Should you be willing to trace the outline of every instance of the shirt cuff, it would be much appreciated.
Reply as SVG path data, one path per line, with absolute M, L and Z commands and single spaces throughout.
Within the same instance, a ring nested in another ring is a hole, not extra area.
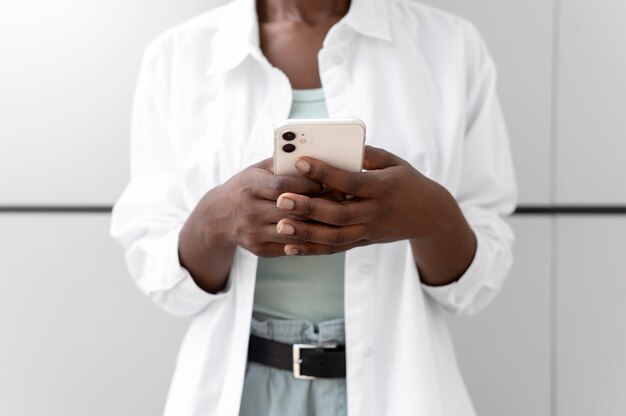
M 187 269 L 181 266 L 178 255 L 178 240 L 182 225 L 160 239 L 159 250 L 153 253 L 148 269 L 149 280 L 153 283 L 146 291 L 153 300 L 157 304 L 169 313 L 176 316 L 191 316 L 200 312 L 213 302 L 226 296 L 230 291 L 231 286 L 229 277 L 226 287 L 221 291 L 215 294 L 207 292 L 198 286 Z
M 422 288 L 428 295 L 447 309 L 453 312 L 458 313 L 471 312 L 470 310 L 474 305 L 476 297 L 487 284 L 488 276 L 488 272 L 490 268 L 490 257 L 488 251 L 486 237 L 476 232 L 477 245 L 474 257 L 470 265 L 461 278 L 454 282 L 443 286 L 430 286 L 422 283 Z

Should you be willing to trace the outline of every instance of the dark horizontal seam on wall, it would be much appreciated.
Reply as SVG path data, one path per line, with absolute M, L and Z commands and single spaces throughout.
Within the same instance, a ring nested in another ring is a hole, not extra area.
M 516 215 L 622 215 L 626 214 L 626 206 L 602 205 L 549 205 L 545 206 L 541 205 L 533 206 L 518 206 L 515 212 Z
M 87 214 L 96 213 L 96 214 L 101 213 L 110 214 L 112 210 L 112 206 L 0 206 L 0 213 L 23 213 L 46 214 L 53 214 L 57 213 L 61 214 L 72 213 L 83 213 Z
M 596 205 L 520 205 L 516 210 L 514 215 L 626 215 L 626 206 Z M 69 214 L 73 213 L 84 214 L 109 214 L 112 210 L 112 206 L 63 206 L 59 205 L 49 206 L 44 206 L 31 205 L 27 206 L 0 206 L 0 213 L 39 214 Z

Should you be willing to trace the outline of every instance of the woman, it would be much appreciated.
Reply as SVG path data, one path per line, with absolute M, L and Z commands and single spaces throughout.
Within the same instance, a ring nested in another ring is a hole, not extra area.
M 472 313 L 484 307 L 499 289 L 511 266 L 513 234 L 503 219 L 515 207 L 516 191 L 507 135 L 495 90 L 495 68 L 480 35 L 467 21 L 410 1 L 356 0 L 236 0 L 166 31 L 146 48 L 133 106 L 131 181 L 113 211 L 112 232 L 125 249 L 129 269 L 140 288 L 171 314 L 194 317 L 181 349 L 165 411 L 166 415 L 311 414 L 473 416 L 474 412 L 459 372 L 442 312 Z M 366 172 L 350 173 L 309 158 L 300 159 L 298 177 L 276 177 L 272 172 L 273 126 L 287 117 L 357 116 L 367 124 Z M 315 197 L 324 184 L 334 190 L 333 197 Z M 334 343 L 314 351 L 292 345 Z

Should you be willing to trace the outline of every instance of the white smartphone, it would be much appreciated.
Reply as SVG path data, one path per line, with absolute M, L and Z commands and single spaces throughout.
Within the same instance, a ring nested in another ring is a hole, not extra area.
M 330 118 L 328 119 L 287 119 L 276 126 L 274 134 L 275 147 L 274 152 L 274 175 L 298 175 L 299 173 L 295 167 L 295 163 L 303 156 L 311 157 L 325 162 L 335 167 L 354 172 L 362 171 L 366 128 L 364 123 L 360 120 L 355 118 Z

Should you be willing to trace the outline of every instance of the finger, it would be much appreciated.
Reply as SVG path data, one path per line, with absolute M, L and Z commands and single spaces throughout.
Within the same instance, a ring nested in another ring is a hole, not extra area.
M 312 197 L 324 197 L 331 196 L 338 192 L 331 188 L 324 185 L 322 185 L 322 191 L 311 194 L 306 195 Z
M 271 226 L 275 229 L 276 224 L 282 219 L 288 217 L 300 221 L 306 221 L 310 219 L 295 215 L 290 215 L 276 206 L 276 202 L 262 199 L 252 201 L 248 201 L 245 207 L 236 210 L 237 224 L 237 231 L 234 231 L 239 235 L 248 234 L 264 226 Z
M 312 194 L 305 195 L 312 198 L 318 198 L 338 202 L 343 202 L 354 197 L 351 195 L 347 195 L 341 192 L 326 186 L 324 186 L 324 190 L 320 192 Z
M 277 230 L 277 224 L 275 223 L 273 224 L 268 224 L 261 227 L 259 229 L 257 237 L 259 240 L 265 243 L 279 243 L 283 245 L 287 243 L 291 243 L 296 242 L 295 240 L 283 235 L 279 234 Z
M 284 245 L 288 243 L 303 243 L 307 242 L 304 228 L 297 226 L 300 232 L 296 232 L 296 226 L 292 223 L 283 223 L 281 218 L 278 223 L 269 224 L 258 227 L 256 231 L 250 237 L 250 245 L 258 244 L 277 243 Z M 295 221 L 296 224 L 305 224 L 305 221 Z
M 383 149 L 367 145 L 365 148 L 364 155 L 363 168 L 367 170 L 378 170 L 397 165 L 402 164 L 402 159 L 387 151 Z
M 356 242 L 365 238 L 365 226 L 361 225 L 354 225 L 343 227 L 338 227 L 320 223 L 310 222 L 304 222 L 284 219 L 278 222 L 276 226 L 276 230 L 281 237 L 285 238 L 287 242 L 305 243 L 309 242 L 319 244 L 339 246 Z
M 366 246 L 368 243 L 364 241 L 360 241 L 349 244 L 339 246 L 310 243 L 302 244 L 286 244 L 284 247 L 284 252 L 289 256 L 302 256 L 325 255 L 329 255 L 344 252 L 356 247 Z
M 313 194 L 321 191 L 322 187 L 320 183 L 303 176 L 293 176 L 266 174 L 262 173 L 255 176 L 254 190 L 253 191 L 255 195 L 261 198 L 276 201 L 279 196 L 283 193 L 288 192 L 299 194 Z
M 281 257 L 286 255 L 284 250 L 285 244 L 283 243 L 267 243 L 259 246 L 252 252 L 260 257 L 270 258 Z
M 295 241 L 283 238 L 277 233 L 276 224 L 269 224 L 267 225 L 255 227 L 253 231 L 247 231 L 239 243 L 239 245 L 256 255 L 262 257 L 276 257 L 285 255 L 284 248 L 284 244 Z
M 372 217 L 370 206 L 366 201 L 356 201 L 347 203 L 318 198 L 311 198 L 306 196 L 289 193 L 280 195 L 276 203 L 276 206 L 293 217 L 306 218 L 327 224 L 341 226 L 360 224 L 368 222 Z
M 272 224 L 269 224 L 262 227 L 258 230 L 257 238 L 264 243 L 279 243 L 283 245 L 283 246 L 288 243 L 300 243 L 304 242 L 302 239 L 292 234 L 288 234 L 288 227 L 283 229 L 284 233 L 279 233 L 278 228 L 276 223 Z
M 365 172 L 352 172 L 335 167 L 322 161 L 307 157 L 298 160 L 295 165 L 299 172 L 317 182 L 328 186 L 345 194 L 367 197 L 376 186 L 376 177 Z
M 252 227 L 262 226 L 264 225 L 275 224 L 282 219 L 285 218 L 285 212 L 276 206 L 276 202 L 270 200 L 258 199 L 251 202 L 249 200 L 246 207 L 240 211 L 239 215 L 243 216 L 242 221 L 244 221 Z

